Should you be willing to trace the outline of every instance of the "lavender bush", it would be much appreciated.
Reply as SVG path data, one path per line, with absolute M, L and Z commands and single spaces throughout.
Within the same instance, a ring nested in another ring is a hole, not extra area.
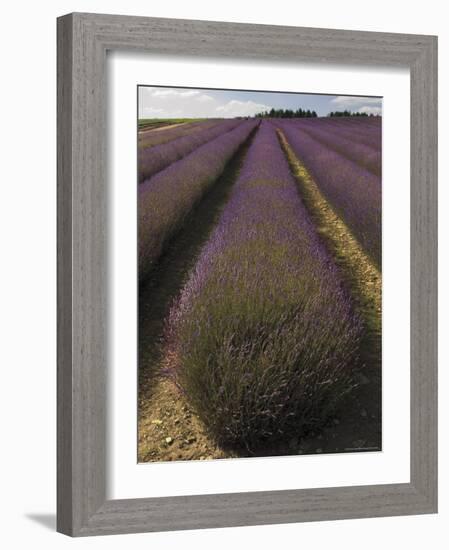
M 143 280 L 161 254 L 166 243 L 179 228 L 187 214 L 208 188 L 224 170 L 226 164 L 258 123 L 254 121 L 242 122 L 234 129 L 199 147 L 189 155 L 168 167 L 140 185 L 138 189 L 139 279 Z
M 243 122 L 233 119 L 227 120 L 201 131 L 190 133 L 184 136 L 166 143 L 139 150 L 139 181 L 144 181 L 171 164 L 182 158 L 200 146 L 233 129 Z
M 377 176 L 381 175 L 381 164 L 382 156 L 380 151 L 361 143 L 357 136 L 352 135 L 350 139 L 346 137 L 344 132 L 336 130 L 336 132 L 329 129 L 326 124 L 322 124 L 319 118 L 310 123 L 294 122 L 293 125 L 306 132 L 313 138 L 330 149 L 339 153 L 350 160 L 363 167 Z
M 305 132 L 287 122 L 280 122 L 279 124 L 296 155 L 306 166 L 323 194 L 343 219 L 373 261 L 380 267 L 381 263 L 381 190 L 380 179 L 358 165 L 319 143 Z
M 163 144 L 178 138 L 211 128 L 223 122 L 222 120 L 207 120 L 203 121 L 185 123 L 169 128 L 143 130 L 139 132 L 139 148 L 154 147 L 152 146 Z
M 381 151 L 381 122 L 374 124 L 368 122 L 372 118 L 360 118 L 350 117 L 350 119 L 340 118 L 325 118 L 315 119 L 319 124 L 322 129 L 341 137 L 363 144 L 377 151 Z M 380 116 L 375 118 L 377 119 L 381 120 Z M 313 122 L 305 120 L 301 122 Z
M 377 116 L 373 117 L 369 117 L 361 119 L 357 119 L 352 117 L 343 117 L 339 119 L 349 124 L 358 124 L 359 120 L 363 121 L 364 125 L 372 127 L 379 127 L 381 126 L 381 122 L 382 120 L 380 116 Z
M 170 312 L 166 337 L 180 360 L 177 379 L 208 429 L 221 443 L 253 449 L 270 441 L 301 434 L 323 423 L 351 390 L 361 325 L 342 286 L 339 273 L 324 248 L 301 201 L 273 127 L 269 122 L 262 122 L 251 146 L 229 200 L 185 287 Z

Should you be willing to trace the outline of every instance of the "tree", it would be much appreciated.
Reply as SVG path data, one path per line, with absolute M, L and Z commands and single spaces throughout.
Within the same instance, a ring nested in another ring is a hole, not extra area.
M 331 112 L 327 115 L 330 117 L 351 117 L 355 116 L 357 117 L 364 116 L 364 117 L 368 116 L 372 116 L 372 114 L 368 115 L 367 113 L 361 112 L 354 112 L 354 113 L 348 110 L 344 110 L 346 111 L 337 111 Z
M 270 111 L 264 111 L 253 115 L 257 118 L 309 118 L 318 116 L 316 112 L 317 111 L 305 110 L 300 107 L 295 110 L 291 109 L 277 109 L 271 108 Z

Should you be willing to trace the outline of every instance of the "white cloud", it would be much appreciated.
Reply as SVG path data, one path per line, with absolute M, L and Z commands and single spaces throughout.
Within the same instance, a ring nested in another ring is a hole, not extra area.
M 229 100 L 229 94 L 224 95 L 212 90 L 191 90 L 171 88 L 162 88 L 140 87 L 139 92 L 139 116 L 143 118 L 155 117 L 160 118 L 230 118 L 240 116 L 252 116 L 258 112 L 271 109 L 270 106 L 253 101 Z
M 232 100 L 227 103 L 216 108 L 216 112 L 220 114 L 220 116 L 230 117 L 243 116 L 252 116 L 261 111 L 269 110 L 271 106 L 269 106 L 251 101 L 246 101 Z
M 152 89 L 148 92 L 154 97 L 161 97 L 174 96 L 179 95 L 179 91 L 172 89 Z
M 261 103 L 257 100 L 263 98 L 255 93 L 246 95 L 238 94 L 234 95 L 229 91 L 224 91 L 203 89 L 169 88 L 142 86 L 139 90 L 139 116 L 143 118 L 226 118 L 252 116 L 262 111 L 270 110 L 272 106 Z M 378 97 L 368 97 L 346 96 L 331 96 L 327 102 L 328 111 L 349 109 L 353 112 L 360 112 L 370 114 L 382 114 L 382 99 Z M 264 98 L 263 101 L 270 101 Z
M 152 97 L 157 97 L 161 98 L 166 97 L 182 97 L 184 98 L 198 96 L 201 92 L 197 90 L 192 90 L 173 89 L 171 88 L 167 89 L 163 88 L 151 89 L 146 88 L 150 91 L 149 92 Z
M 358 113 L 365 113 L 369 115 L 382 115 L 382 99 L 379 97 L 366 97 L 344 96 L 338 96 L 331 99 L 330 103 L 334 105 L 338 109 L 346 109 Z
M 367 97 L 345 96 L 338 96 L 330 100 L 330 103 L 338 110 L 349 110 L 353 112 L 357 112 L 369 114 L 380 115 L 382 114 L 382 99 L 377 97 Z
M 199 101 L 204 102 L 214 101 L 214 100 L 211 96 L 204 94 L 203 94 L 197 97 L 198 102 Z
M 191 97 L 196 96 L 200 94 L 200 92 L 196 90 L 189 90 L 185 91 L 179 92 L 179 95 L 182 97 Z
M 381 106 L 381 98 L 375 97 L 367 97 L 345 96 L 337 96 L 329 102 L 340 107 L 348 108 L 352 107 L 356 107 L 368 105 L 372 105 Z

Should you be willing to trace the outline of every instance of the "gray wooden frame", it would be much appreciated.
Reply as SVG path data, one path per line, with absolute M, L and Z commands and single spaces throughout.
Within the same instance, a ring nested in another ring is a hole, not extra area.
M 430 36 L 223 23 L 76 13 L 58 18 L 58 484 L 57 531 L 74 536 L 203 528 L 431 513 L 437 511 L 437 37 Z M 140 52 L 255 59 L 409 66 L 411 73 L 411 483 L 333 488 L 118 500 L 106 500 L 106 399 L 105 390 L 108 361 L 106 339 L 107 307 L 107 261 L 106 106 L 105 56 L 108 50 L 134 50 Z

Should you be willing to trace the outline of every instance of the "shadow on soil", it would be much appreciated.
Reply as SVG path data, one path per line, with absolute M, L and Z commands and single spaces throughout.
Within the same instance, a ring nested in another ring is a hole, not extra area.
M 139 362 L 139 385 L 140 393 L 144 392 L 146 400 L 151 396 L 151 381 L 157 371 L 162 351 L 164 322 L 173 301 L 187 281 L 188 276 L 217 221 L 223 206 L 226 202 L 244 158 L 255 134 L 256 128 L 247 139 L 227 165 L 223 173 L 198 204 L 186 218 L 182 228 L 169 244 L 158 264 L 147 279 L 140 285 L 138 302 L 139 306 L 139 342 L 138 346 Z
M 254 131 L 228 165 L 225 171 L 186 219 L 182 229 L 171 242 L 151 275 L 139 288 L 139 398 L 147 403 L 151 399 L 152 391 L 162 356 L 162 338 L 165 319 L 173 300 L 181 290 L 202 249 L 217 221 L 223 206 L 226 202 L 244 158 L 254 136 Z M 365 310 L 366 330 L 360 351 L 361 361 L 364 367 L 358 378 L 358 386 L 341 407 L 337 415 L 321 430 L 302 437 L 291 434 L 280 440 L 268 442 L 250 455 L 247 451 L 229 449 L 229 456 L 253 457 L 283 456 L 287 455 L 375 451 L 381 451 L 381 337 L 378 319 L 366 317 Z M 335 260 L 340 267 L 349 289 L 354 292 L 351 276 L 346 267 L 334 254 Z M 328 241 L 329 252 L 335 253 Z

